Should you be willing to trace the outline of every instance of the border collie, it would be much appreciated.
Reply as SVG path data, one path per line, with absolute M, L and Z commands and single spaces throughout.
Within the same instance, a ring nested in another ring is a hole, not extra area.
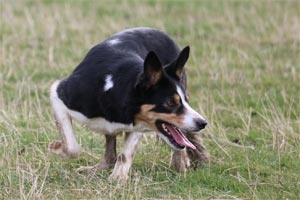
M 105 135 L 106 145 L 104 160 L 94 166 L 82 167 L 78 170 L 90 170 L 101 169 L 115 166 L 110 177 L 119 180 L 127 180 L 139 140 L 143 133 L 150 130 L 157 132 L 159 137 L 161 138 L 174 149 L 173 162 L 178 171 L 190 164 L 186 160 L 186 152 L 195 150 L 203 147 L 201 143 L 195 139 L 194 133 L 204 129 L 207 124 L 206 120 L 189 105 L 186 93 L 186 77 L 184 68 L 189 56 L 189 46 L 185 47 L 181 51 L 174 41 L 164 32 L 150 28 L 141 27 L 123 30 L 95 46 L 90 50 L 82 61 L 68 77 L 62 80 L 58 80 L 51 85 L 50 99 L 61 140 L 50 143 L 49 148 L 51 152 L 61 156 L 76 157 L 80 155 L 80 147 L 76 139 L 72 126 L 72 119 L 82 124 L 94 131 Z M 117 157 L 116 150 L 116 135 L 125 131 L 125 140 L 124 145 Z M 192 142 L 187 138 L 192 138 Z

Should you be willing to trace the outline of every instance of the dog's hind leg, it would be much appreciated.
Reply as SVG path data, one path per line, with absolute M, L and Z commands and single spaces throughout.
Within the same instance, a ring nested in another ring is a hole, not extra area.
M 49 144 L 49 151 L 55 154 L 62 156 L 66 156 L 74 158 L 79 156 L 80 152 L 80 147 L 78 143 L 74 134 L 72 126 L 71 117 L 68 115 L 66 106 L 63 103 L 59 98 L 56 91 L 58 84 L 59 86 L 59 81 L 57 81 L 51 86 L 50 97 L 51 103 L 55 118 L 57 127 L 61 136 L 61 140 L 59 141 L 55 141 Z
M 121 150 L 120 154 L 118 155 L 117 160 L 112 173 L 109 177 L 114 180 L 124 181 L 128 179 L 128 174 L 130 170 L 135 154 L 135 151 L 137 147 L 139 141 L 142 134 L 141 132 L 132 132 L 130 133 L 126 133 L 124 146 Z

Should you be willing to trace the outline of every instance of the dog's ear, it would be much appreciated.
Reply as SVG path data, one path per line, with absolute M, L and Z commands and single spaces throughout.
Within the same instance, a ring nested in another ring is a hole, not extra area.
M 163 75 L 162 66 L 156 54 L 152 51 L 150 51 L 146 57 L 144 63 L 144 76 L 146 80 L 147 84 L 148 87 L 157 84 L 160 79 L 161 79 Z
M 188 46 L 186 46 L 180 53 L 176 60 L 167 67 L 166 67 L 165 71 L 168 72 L 166 73 L 178 79 L 179 80 L 181 80 L 184 74 L 184 69 L 183 71 L 184 66 L 187 61 L 189 57 L 190 47 Z

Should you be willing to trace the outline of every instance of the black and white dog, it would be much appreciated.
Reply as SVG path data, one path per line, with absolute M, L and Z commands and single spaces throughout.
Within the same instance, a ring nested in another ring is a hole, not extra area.
M 94 131 L 105 134 L 106 140 L 106 147 L 104 160 L 95 166 L 81 167 L 80 170 L 87 170 L 100 169 L 115 165 L 111 175 L 111 179 L 126 180 L 134 157 L 136 148 L 142 133 L 148 130 L 154 130 L 168 144 L 175 150 L 174 159 L 187 159 L 180 157 L 182 151 L 197 150 L 197 142 L 191 142 L 188 138 L 195 138 L 193 133 L 205 128 L 207 121 L 189 105 L 186 94 L 186 78 L 184 70 L 184 66 L 189 56 L 189 49 L 188 45 L 181 52 L 173 40 L 163 32 L 155 29 L 142 27 L 138 28 L 128 29 L 114 35 L 91 49 L 83 60 L 76 68 L 68 78 L 54 82 L 51 87 L 50 98 L 56 121 L 56 124 L 61 136 L 61 140 L 52 142 L 49 146 L 50 151 L 61 156 L 76 157 L 80 155 L 80 147 L 76 140 L 72 127 L 72 119 L 84 125 Z M 118 156 L 116 154 L 116 135 L 121 132 L 126 132 L 125 143 Z M 188 165 L 188 161 L 183 160 L 183 165 Z

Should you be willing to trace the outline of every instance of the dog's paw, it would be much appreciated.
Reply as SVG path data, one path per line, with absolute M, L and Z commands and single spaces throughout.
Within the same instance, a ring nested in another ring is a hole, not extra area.
M 93 166 L 80 166 L 79 169 L 78 167 L 76 171 L 79 172 L 93 172 L 99 170 L 101 170 L 112 167 L 112 165 L 108 164 L 103 160 L 104 161 L 102 161 L 97 164 Z
M 65 147 L 63 142 L 61 141 L 54 141 L 50 143 L 48 147 L 49 152 L 60 156 L 65 157 L 75 158 L 79 156 L 80 152 L 80 146 L 76 145 L 73 145 L 75 146 L 71 148 L 69 147 L 67 148 Z
M 67 157 L 67 155 L 64 151 L 63 143 L 60 141 L 54 141 L 50 143 L 48 147 L 49 152 L 50 152 L 57 155 L 64 157 Z
M 128 165 L 120 164 L 116 163 L 116 164 L 113 171 L 110 176 L 109 179 L 114 181 L 121 182 L 125 182 L 127 181 L 129 177 L 128 175 L 129 171 L 129 167 Z
M 128 179 L 129 178 L 128 174 L 122 173 L 117 173 L 113 171 L 111 175 L 109 176 L 109 180 L 118 182 L 119 183 L 125 183 Z

